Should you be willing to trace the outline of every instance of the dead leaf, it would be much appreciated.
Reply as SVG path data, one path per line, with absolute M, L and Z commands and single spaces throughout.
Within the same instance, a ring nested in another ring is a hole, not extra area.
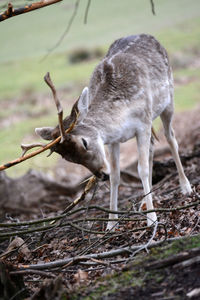
M 141 210 L 145 211 L 146 209 L 147 211 L 147 207 L 146 203 L 143 203 L 141 207 Z
M 31 253 L 23 239 L 19 237 L 16 237 L 9 245 L 7 249 L 3 255 L 3 258 L 5 258 L 11 253 L 15 250 L 17 250 L 20 258 L 20 261 L 22 257 L 25 261 L 30 259 L 31 257 Z
M 86 281 L 88 278 L 88 273 L 80 269 L 79 269 L 75 275 L 74 274 L 74 278 L 76 282 L 77 283 L 79 284 Z

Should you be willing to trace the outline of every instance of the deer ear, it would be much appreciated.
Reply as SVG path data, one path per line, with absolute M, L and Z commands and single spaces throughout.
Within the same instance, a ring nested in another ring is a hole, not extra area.
M 53 127 L 43 127 L 39 128 L 35 128 L 35 130 L 36 134 L 45 140 L 52 140 L 52 135 L 51 135 L 54 129 Z
M 81 95 L 78 101 L 78 105 L 77 105 L 79 112 L 80 115 L 79 118 L 81 121 L 84 119 L 87 114 L 89 106 L 89 92 L 88 87 L 85 87 L 83 90 Z

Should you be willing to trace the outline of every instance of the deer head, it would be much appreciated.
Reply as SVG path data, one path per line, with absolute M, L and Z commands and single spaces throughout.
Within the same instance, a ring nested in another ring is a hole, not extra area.
M 61 135 L 61 142 L 54 145 L 51 149 L 52 152 L 56 152 L 61 155 L 64 159 L 84 166 L 89 169 L 92 173 L 102 180 L 106 180 L 109 179 L 109 168 L 105 153 L 103 142 L 100 137 L 97 130 L 93 126 L 89 126 L 84 122 L 87 116 L 88 111 L 90 103 L 89 92 L 88 88 L 85 87 L 81 95 L 73 107 L 70 115 L 63 120 L 61 115 L 62 109 L 59 102 L 58 106 L 57 104 L 59 119 L 59 124 L 56 128 L 48 127 L 36 128 L 35 130 L 37 134 L 41 137 L 46 140 L 53 140 Z M 78 113 L 78 119 L 76 125 L 70 133 L 66 134 L 65 131 L 70 125 L 75 118 Z

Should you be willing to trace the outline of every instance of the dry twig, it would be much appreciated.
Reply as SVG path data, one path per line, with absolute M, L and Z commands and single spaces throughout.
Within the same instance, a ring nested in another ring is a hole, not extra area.
M 85 199 L 85 197 L 95 183 L 96 181 L 96 176 L 92 176 L 88 182 L 84 190 L 84 191 L 80 197 L 79 197 L 75 200 L 68 206 L 65 209 L 62 213 L 62 215 L 67 213 L 79 203 L 83 200 Z
M 30 228 L 17 231 L 5 233 L 0 233 L 0 238 L 6 238 L 17 235 L 29 234 L 33 232 L 38 232 L 50 230 L 60 225 L 56 224 L 56 220 L 62 219 L 62 218 L 66 217 L 68 212 L 72 210 L 76 205 L 85 199 L 85 197 L 95 183 L 96 181 L 96 177 L 94 176 L 92 176 L 88 182 L 81 196 L 76 199 L 65 209 L 61 215 L 53 218 L 48 218 L 46 220 L 48 219 L 48 221 L 51 220 L 52 222 L 48 225 L 43 226 L 34 228 Z M 59 226 L 65 226 L 70 225 L 73 227 L 77 225 L 72 224 L 74 223 L 69 221 L 66 223 Z M 37 221 L 36 224 L 33 220 L 33 222 L 27 222 L 32 225 L 41 223 Z M 14 223 L 12 223 L 11 226 L 14 227 L 13 225 Z M 45 219 L 43 219 L 43 223 Z M 17 224 L 19 224 L 20 223 L 15 223 Z M 1 228 L 1 224 L 0 226 Z
M 153 15 L 156 15 L 155 11 L 155 7 L 154 2 L 155 1 L 151 0 L 150 1 L 152 12 Z
M 87 24 L 88 14 L 91 2 L 91 0 L 88 0 L 85 12 L 84 20 L 84 24 Z
M 23 7 L 18 8 L 14 9 L 12 4 L 10 3 L 8 3 L 8 7 L 7 10 L 0 14 L 0 22 L 12 17 L 22 14 L 27 13 L 31 11 L 45 7 L 56 3 L 61 1 L 63 0 L 44 0 L 37 2 L 27 5 L 26 5 Z
M 74 7 L 74 10 L 68 23 L 66 28 L 63 33 L 60 37 L 59 39 L 53 47 L 49 49 L 47 54 L 43 57 L 42 61 L 44 61 L 50 54 L 51 53 L 61 44 L 64 38 L 65 38 L 69 31 L 76 16 L 78 9 L 80 1 L 81 0 L 76 0 Z
M 31 270 L 27 269 L 25 270 L 12 271 L 8 274 L 13 275 L 31 275 L 29 274 L 38 275 L 42 277 L 53 278 L 54 278 L 57 276 L 49 272 L 47 272 L 36 270 Z
M 17 265 L 17 269 L 21 270 L 30 269 L 39 270 L 54 269 L 60 267 L 66 266 L 67 264 L 71 264 L 71 262 L 76 263 L 93 259 L 102 259 L 115 257 L 119 255 L 123 255 L 137 250 L 140 249 L 144 245 L 139 245 L 137 246 L 125 247 L 104 252 L 92 254 L 90 254 L 83 256 L 77 256 L 70 258 L 62 259 L 51 262 L 28 265 L 19 264 Z M 161 245 L 164 241 L 162 240 L 160 241 L 153 242 L 149 245 L 149 249 Z M 183 237 L 177 237 L 175 238 L 170 238 L 165 241 L 170 242 L 177 240 L 184 239 Z
M 195 248 L 188 250 L 187 250 L 178 254 L 173 255 L 167 258 L 155 261 L 154 261 L 150 263 L 146 266 L 146 269 L 158 269 L 170 266 L 175 265 L 176 268 L 177 264 L 183 261 L 188 261 L 186 260 L 190 259 L 194 257 L 197 257 L 200 253 L 200 247 L 196 248 Z
M 159 222 L 156 221 L 154 225 L 154 228 L 153 233 L 151 237 L 145 245 L 141 245 L 141 247 L 132 252 L 131 256 L 127 259 L 126 263 L 130 262 L 135 255 L 139 252 L 143 250 L 146 250 L 146 252 L 149 252 L 148 249 L 151 244 L 153 241 L 153 240 L 155 237 L 159 223 Z M 163 242 L 167 239 L 167 237 L 165 234 L 165 238 Z
M 30 226 L 46 222 L 54 221 L 55 220 L 59 220 L 67 216 L 69 216 L 81 211 L 87 210 L 94 210 L 94 209 L 102 211 L 108 213 L 112 213 L 125 214 L 129 213 L 130 217 L 132 215 L 137 215 L 146 214 L 152 212 L 173 212 L 182 210 L 197 206 L 200 204 L 200 200 L 196 201 L 184 206 L 173 207 L 171 208 L 165 208 L 161 209 L 161 208 L 139 212 L 133 211 L 114 211 L 101 207 L 97 206 L 81 207 L 77 209 L 70 212 L 69 211 L 69 207 L 69 206 L 65 209 L 69 212 L 63 213 L 60 215 L 52 217 L 44 218 L 36 220 L 20 222 L 6 223 L 0 223 L 0 227 L 5 228 L 11 227 Z M 91 219 L 94 220 L 94 219 L 98 221 L 100 219 L 96 218 Z M 107 219 L 102 218 L 102 221 L 106 221 Z M 86 221 L 89 219 L 83 219 Z M 78 202 L 77 198 L 75 201 Z M 72 206 L 73 203 L 69 205 Z M 129 219 L 125 220 L 128 221 L 128 220 Z M 78 219 L 77 222 L 79 221 Z

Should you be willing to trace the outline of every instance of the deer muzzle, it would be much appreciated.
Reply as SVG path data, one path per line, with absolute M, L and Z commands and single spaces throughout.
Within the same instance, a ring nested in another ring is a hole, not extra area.
M 109 174 L 107 174 L 104 172 L 97 172 L 96 171 L 95 176 L 101 180 L 101 181 L 105 181 L 109 180 Z

